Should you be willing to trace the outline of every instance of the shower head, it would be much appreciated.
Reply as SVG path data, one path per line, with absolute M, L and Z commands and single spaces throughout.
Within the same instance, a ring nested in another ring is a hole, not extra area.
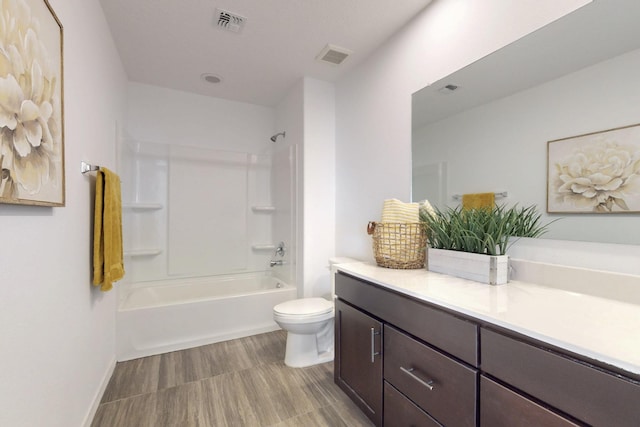
M 280 136 L 284 137 L 286 136 L 286 132 L 283 131 L 283 132 L 278 133 L 274 135 L 270 138 L 271 141 L 275 143 L 278 137 Z

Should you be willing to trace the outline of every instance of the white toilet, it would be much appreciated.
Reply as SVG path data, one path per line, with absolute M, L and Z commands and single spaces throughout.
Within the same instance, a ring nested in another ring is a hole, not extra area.
M 359 262 L 354 259 L 341 257 L 329 259 L 331 290 L 331 301 L 323 298 L 305 298 L 287 301 L 277 305 L 273 309 L 275 322 L 283 329 L 287 331 L 287 338 L 284 364 L 291 367 L 305 367 L 334 360 L 334 304 L 333 299 L 335 291 L 335 281 L 334 276 L 337 264 Z

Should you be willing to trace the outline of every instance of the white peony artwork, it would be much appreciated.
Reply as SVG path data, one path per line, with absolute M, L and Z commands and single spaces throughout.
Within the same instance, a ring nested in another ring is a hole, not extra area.
M 0 16 L 0 203 L 52 206 L 64 206 L 65 200 L 64 179 L 62 53 L 62 27 L 47 0 L 0 0 L 1 11 Z
M 548 142 L 548 186 L 547 209 L 548 213 L 625 213 L 640 212 L 640 124 L 598 132 Z

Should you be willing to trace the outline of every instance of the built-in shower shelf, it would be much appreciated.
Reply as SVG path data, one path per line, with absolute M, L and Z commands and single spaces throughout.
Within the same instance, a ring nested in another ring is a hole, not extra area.
M 257 251 L 274 251 L 276 248 L 276 246 L 272 244 L 256 244 L 252 245 L 252 250 Z
M 275 207 L 273 206 L 253 206 L 252 209 L 253 212 L 270 213 L 275 212 Z
M 122 253 L 126 257 L 137 257 L 154 256 L 159 254 L 162 253 L 162 249 L 158 248 L 145 248 L 143 249 L 134 249 L 126 250 Z
M 132 203 L 125 203 L 123 204 L 123 208 L 127 209 L 136 210 L 158 210 L 163 208 L 163 205 L 159 203 L 144 203 L 134 202 Z

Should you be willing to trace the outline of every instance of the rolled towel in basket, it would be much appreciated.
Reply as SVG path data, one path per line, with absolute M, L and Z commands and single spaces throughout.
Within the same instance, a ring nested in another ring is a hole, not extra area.
M 426 199 L 419 202 L 419 211 L 420 215 L 424 214 L 428 214 L 433 217 L 435 217 L 436 213 L 434 209 L 427 199 L 426 201 Z
M 382 213 L 382 222 L 395 223 L 415 223 L 419 222 L 419 203 L 406 203 L 396 199 L 388 199 L 384 201 Z

